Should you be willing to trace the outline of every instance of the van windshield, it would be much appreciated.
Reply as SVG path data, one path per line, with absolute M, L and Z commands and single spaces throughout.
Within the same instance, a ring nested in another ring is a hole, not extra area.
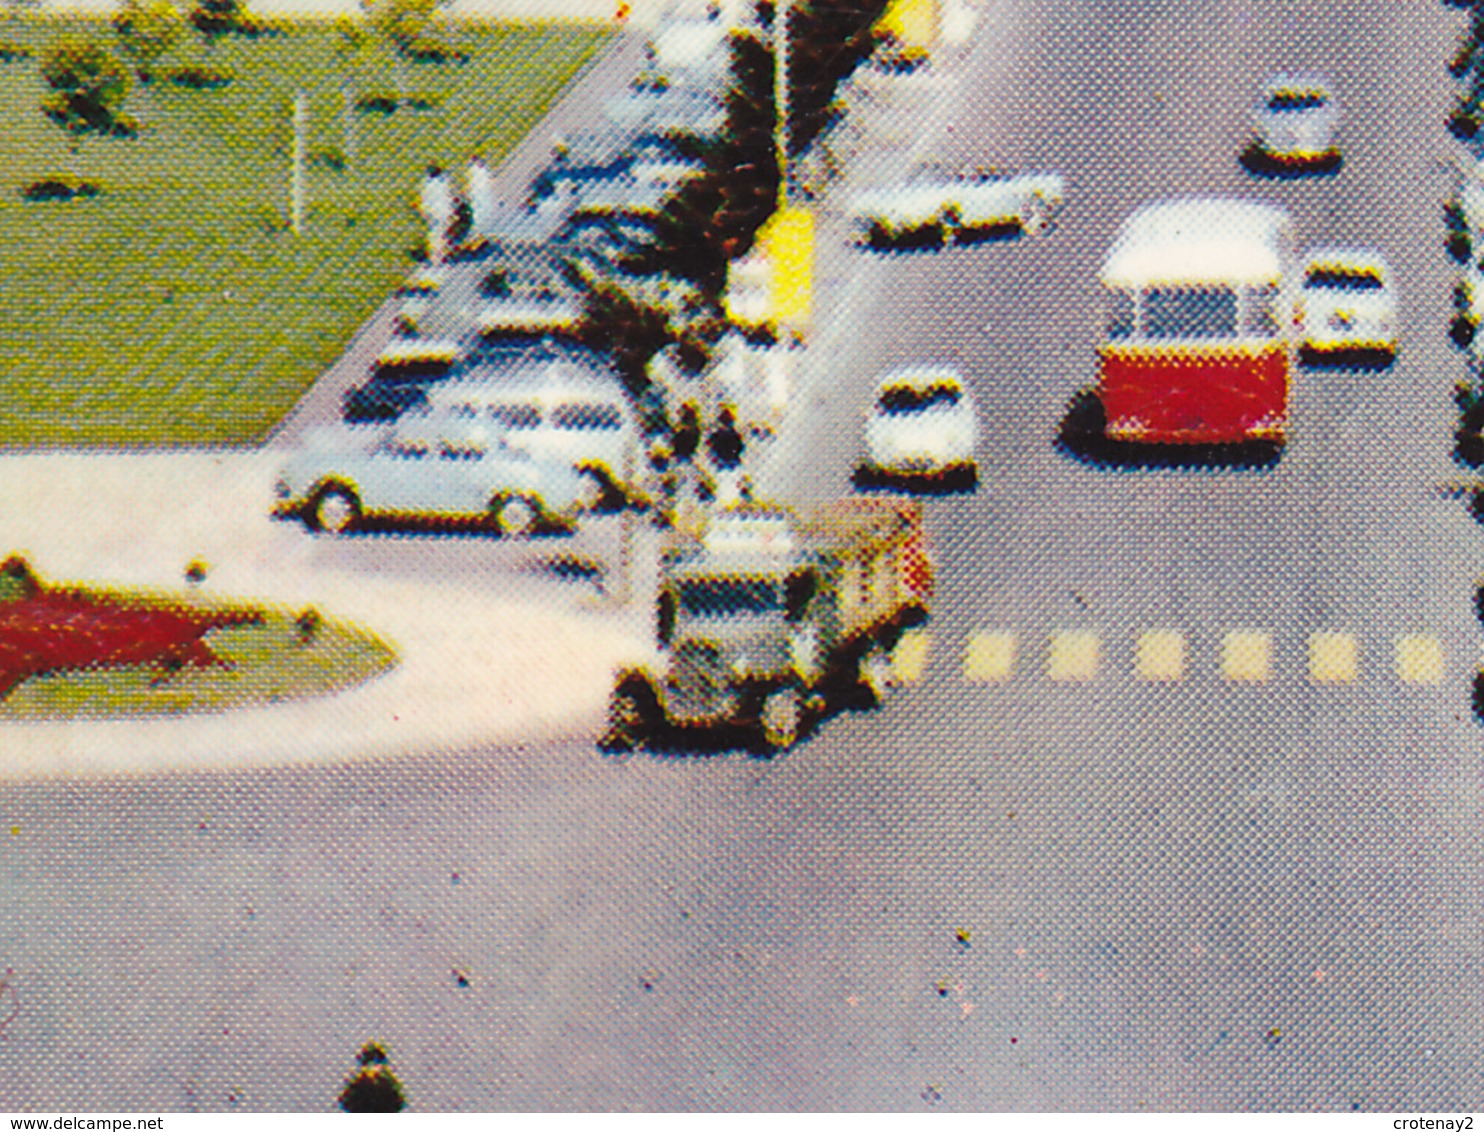
M 541 421 L 540 410 L 536 405 L 526 404 L 496 404 L 488 407 L 489 416 L 497 422 L 507 428 L 523 430 L 538 428 Z
M 557 429 L 615 431 L 620 429 L 622 420 L 620 411 L 616 405 L 600 403 L 572 403 L 558 406 L 552 413 L 552 423 Z
M 777 579 L 765 577 L 725 576 L 721 577 L 692 579 L 684 582 L 679 586 L 680 603 L 688 615 L 699 618 L 714 618 L 745 614 L 763 614 L 782 610 L 782 601 Z
M 1144 335 L 1149 338 L 1166 339 L 1230 337 L 1237 332 L 1237 294 L 1232 288 L 1224 286 L 1150 287 L 1144 294 L 1143 317 Z

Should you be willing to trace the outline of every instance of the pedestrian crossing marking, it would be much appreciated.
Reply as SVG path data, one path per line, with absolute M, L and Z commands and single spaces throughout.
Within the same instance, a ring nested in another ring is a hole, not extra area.
M 893 668 L 897 682 L 904 684 L 914 684 L 920 682 L 924 673 L 929 653 L 930 635 L 925 629 L 913 629 L 905 632 L 893 651 Z
M 1341 683 L 1354 682 L 1358 677 L 1358 643 L 1352 634 L 1333 631 L 1320 631 L 1312 634 L 1309 639 L 1309 673 L 1311 681 L 1317 683 Z
M 1271 653 L 1272 639 L 1269 633 L 1257 630 L 1231 630 L 1223 637 L 1221 667 L 1223 676 L 1229 681 L 1240 682 L 1263 682 L 1269 678 L 1271 670 Z
M 1005 684 L 1016 678 L 1022 652 L 1046 643 L 1044 679 L 1067 683 L 1088 682 L 1099 678 L 1106 643 L 1098 632 L 1060 629 L 1040 638 L 1004 628 L 970 633 L 962 655 L 961 679 L 971 684 Z M 1183 682 L 1209 671 L 1191 661 L 1196 637 L 1182 630 L 1161 627 L 1144 630 L 1134 635 L 1130 669 L 1117 665 L 1119 672 L 1145 682 Z M 1307 668 L 1291 675 L 1315 685 L 1355 684 L 1361 680 L 1362 641 L 1359 634 L 1333 628 L 1310 632 L 1305 640 Z M 1226 630 L 1219 639 L 1218 678 L 1232 683 L 1260 683 L 1274 680 L 1275 635 L 1265 629 L 1244 628 Z M 1444 681 L 1447 657 L 1440 637 L 1430 634 L 1397 635 L 1388 645 L 1394 650 L 1392 671 L 1396 679 L 1409 684 L 1434 685 Z M 926 630 L 916 630 L 922 636 L 912 644 L 904 637 L 898 670 L 904 683 L 916 681 L 925 666 L 929 645 Z M 1383 645 L 1378 640 L 1371 646 L 1379 656 Z M 1384 671 L 1378 663 L 1371 671 L 1380 676 Z M 1116 640 L 1109 645 L 1121 656 Z
M 1012 632 L 994 631 L 974 634 L 969 638 L 964 660 L 964 679 L 969 682 L 992 683 L 1006 681 L 1013 673 L 1016 656 L 1016 634 Z
M 1053 681 L 1088 681 L 1096 676 L 1100 659 L 1101 641 L 1096 633 L 1084 631 L 1060 631 L 1052 634 L 1046 675 Z
M 1395 644 L 1395 670 L 1398 677 L 1405 682 L 1433 684 L 1440 683 L 1443 677 L 1444 659 L 1441 643 L 1435 637 L 1420 635 L 1404 635 L 1397 638 Z
M 1170 630 L 1150 630 L 1139 637 L 1136 644 L 1135 671 L 1140 678 L 1147 681 L 1180 681 L 1184 676 L 1186 661 L 1186 642 L 1182 633 Z

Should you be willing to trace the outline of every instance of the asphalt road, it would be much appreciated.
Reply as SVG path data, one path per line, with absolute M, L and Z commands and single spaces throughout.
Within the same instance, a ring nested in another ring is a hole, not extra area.
M 957 360 L 974 384 L 987 425 L 984 485 L 974 497 L 934 502 L 931 521 L 941 563 L 928 677 L 880 711 L 833 720 L 803 747 L 773 764 L 734 754 L 602 760 L 583 742 L 435 752 L 343 766 L 106 781 L 74 780 L 0 788 L 0 1108 L 329 1109 L 361 1042 L 381 1038 L 415 1108 L 1465 1109 L 1480 1095 L 1479 731 L 1468 715 L 1477 529 L 1434 483 L 1448 474 L 1449 390 L 1459 362 L 1444 341 L 1449 285 L 1439 226 L 1444 61 L 1460 16 L 1436 4 L 985 2 L 970 54 L 925 94 L 901 93 L 923 116 L 894 144 L 1064 171 L 1071 200 L 1057 232 L 937 256 L 824 251 L 819 330 L 795 421 L 766 472 L 773 488 L 797 496 L 845 491 L 867 386 L 882 367 L 929 353 Z M 1294 407 L 1294 442 L 1266 469 L 1116 469 L 1072 461 L 1053 444 L 1068 399 L 1091 379 L 1093 273 L 1117 222 L 1154 197 L 1213 191 L 1285 201 L 1306 245 L 1351 241 L 1385 247 L 1397 271 L 1403 307 L 1402 356 L 1386 374 L 1305 374 Z M 1334 76 L 1347 116 L 1345 170 L 1328 182 L 1253 181 L 1235 162 L 1256 86 L 1273 70 L 1314 64 Z M 965 680 L 965 650 L 985 631 L 1016 634 L 1014 674 L 994 682 Z M 1359 643 L 1355 680 L 1308 678 L 1311 632 L 1348 632 Z M 1182 679 L 1134 678 L 1139 635 L 1165 630 L 1187 645 Z M 1232 679 L 1225 634 L 1272 635 L 1266 678 Z M 1392 670 L 1398 636 L 1440 650 L 1436 681 Z

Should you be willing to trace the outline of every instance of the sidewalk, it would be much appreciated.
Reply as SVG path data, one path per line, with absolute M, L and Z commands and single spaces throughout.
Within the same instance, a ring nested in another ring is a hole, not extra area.
M 328 617 L 354 622 L 380 634 L 397 648 L 402 660 L 395 670 L 358 689 L 319 699 L 227 713 L 134 721 L 0 725 L 0 778 L 196 770 L 383 757 L 400 753 L 593 734 L 600 728 L 614 665 L 642 653 L 645 602 L 565 595 L 555 582 L 539 583 L 495 571 L 464 569 L 457 576 L 439 574 L 437 540 L 388 541 L 413 567 L 398 574 L 366 569 L 355 561 L 357 538 L 342 547 L 266 517 L 279 453 L 48 454 L 0 457 L 0 550 L 24 554 L 43 580 L 153 586 L 183 593 L 185 564 L 197 558 L 209 566 L 202 593 L 298 608 L 311 603 Z M 471 540 L 451 549 L 467 561 L 520 551 L 495 540 Z M 348 564 L 338 569 L 324 560 L 332 552 L 347 552 Z

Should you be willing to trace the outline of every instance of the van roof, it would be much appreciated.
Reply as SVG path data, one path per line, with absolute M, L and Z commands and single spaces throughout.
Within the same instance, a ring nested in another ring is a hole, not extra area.
M 1283 247 L 1291 232 L 1291 221 L 1286 209 L 1256 202 L 1207 198 L 1156 203 L 1138 210 L 1124 223 L 1103 264 L 1100 280 L 1109 287 L 1141 287 L 1154 282 L 1266 282 L 1281 276 Z

